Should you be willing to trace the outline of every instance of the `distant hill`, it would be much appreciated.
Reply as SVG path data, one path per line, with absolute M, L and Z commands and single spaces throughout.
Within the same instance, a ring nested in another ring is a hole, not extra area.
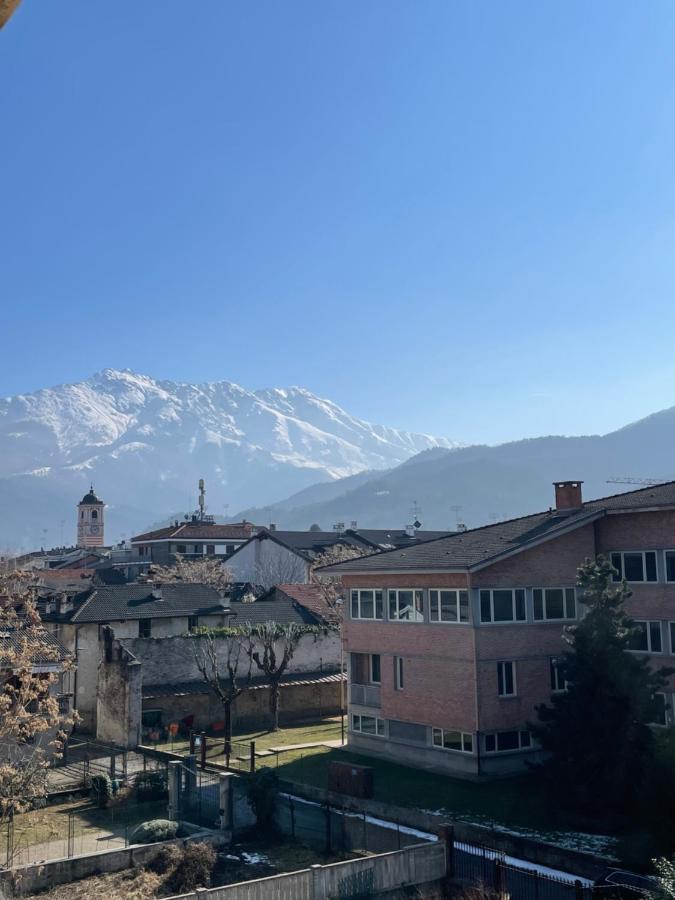
M 568 479 L 584 479 L 584 497 L 588 499 L 629 490 L 632 486 L 606 483 L 611 476 L 675 478 L 675 406 L 603 436 L 571 437 L 551 436 L 512 442 L 492 447 L 479 445 L 453 449 L 430 449 L 387 471 L 360 475 L 360 483 L 347 479 L 331 483 L 328 495 L 319 496 L 303 491 L 273 505 L 264 513 L 282 528 L 307 528 L 313 521 L 330 530 L 334 523 L 357 521 L 360 527 L 399 527 L 411 522 L 411 506 L 416 502 L 421 510 L 419 517 L 425 529 L 455 528 L 458 520 L 471 527 L 548 508 L 553 502 L 552 481 Z M 243 513 L 252 520 L 261 519 L 264 511 L 248 508 Z

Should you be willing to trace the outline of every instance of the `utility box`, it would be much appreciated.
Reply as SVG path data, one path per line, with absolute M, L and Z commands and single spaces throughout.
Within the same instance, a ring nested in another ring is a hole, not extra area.
M 366 799 L 372 799 L 374 788 L 374 773 L 372 767 L 352 764 L 344 762 L 330 762 L 328 769 L 328 787 L 330 791 Z

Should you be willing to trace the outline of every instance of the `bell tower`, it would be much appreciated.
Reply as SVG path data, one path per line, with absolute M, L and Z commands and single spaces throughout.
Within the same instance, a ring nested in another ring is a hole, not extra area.
M 104 546 L 104 502 L 95 494 L 92 483 L 89 491 L 80 502 L 77 507 L 78 512 L 77 531 L 77 546 L 81 548 Z

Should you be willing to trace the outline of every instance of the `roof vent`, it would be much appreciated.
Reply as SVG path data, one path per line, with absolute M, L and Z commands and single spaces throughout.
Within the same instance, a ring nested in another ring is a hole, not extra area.
M 559 482 L 554 482 L 556 503 L 556 510 L 570 510 L 582 508 L 582 481 L 561 481 Z
M 151 596 L 153 600 L 158 601 L 164 601 L 162 586 L 160 585 L 155 585 L 151 592 Z
M 462 532 L 462 533 L 467 531 L 467 525 L 464 523 L 457 523 L 456 528 L 457 532 Z

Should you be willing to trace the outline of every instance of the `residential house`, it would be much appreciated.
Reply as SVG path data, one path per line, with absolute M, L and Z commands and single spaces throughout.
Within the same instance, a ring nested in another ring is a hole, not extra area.
M 583 503 L 581 481 L 555 483 L 556 508 L 416 545 L 345 562 L 323 569 L 328 574 L 341 574 L 347 600 L 344 636 L 350 671 L 349 742 L 354 749 L 425 768 L 473 777 L 516 772 L 540 755 L 527 724 L 536 719 L 536 707 L 566 688 L 556 663 L 563 650 L 563 628 L 578 621 L 584 610 L 576 584 L 577 567 L 586 559 L 605 553 L 634 592 L 626 607 L 640 628 L 633 650 L 647 655 L 654 665 L 675 663 L 675 481 Z M 675 680 L 663 696 L 661 725 L 670 720 Z
M 254 535 L 258 529 L 250 523 L 245 521 L 234 524 L 216 524 L 208 517 L 201 519 L 194 514 L 190 519 L 183 522 L 176 521 L 173 525 L 135 536 L 131 539 L 132 555 L 134 561 L 138 566 L 147 568 L 150 564 L 171 565 L 179 555 L 187 559 L 199 559 L 205 557 L 216 557 L 225 559 L 231 555 Z
M 165 584 L 140 583 L 117 585 L 97 585 L 74 595 L 49 593 L 39 599 L 38 606 L 44 624 L 75 657 L 77 666 L 75 678 L 75 707 L 82 720 L 81 729 L 96 733 L 97 678 L 100 660 L 99 640 L 101 626 L 112 626 L 117 638 L 160 638 L 184 634 L 200 625 L 218 626 L 224 624 L 228 617 L 227 600 L 216 590 L 205 585 L 176 582 Z

